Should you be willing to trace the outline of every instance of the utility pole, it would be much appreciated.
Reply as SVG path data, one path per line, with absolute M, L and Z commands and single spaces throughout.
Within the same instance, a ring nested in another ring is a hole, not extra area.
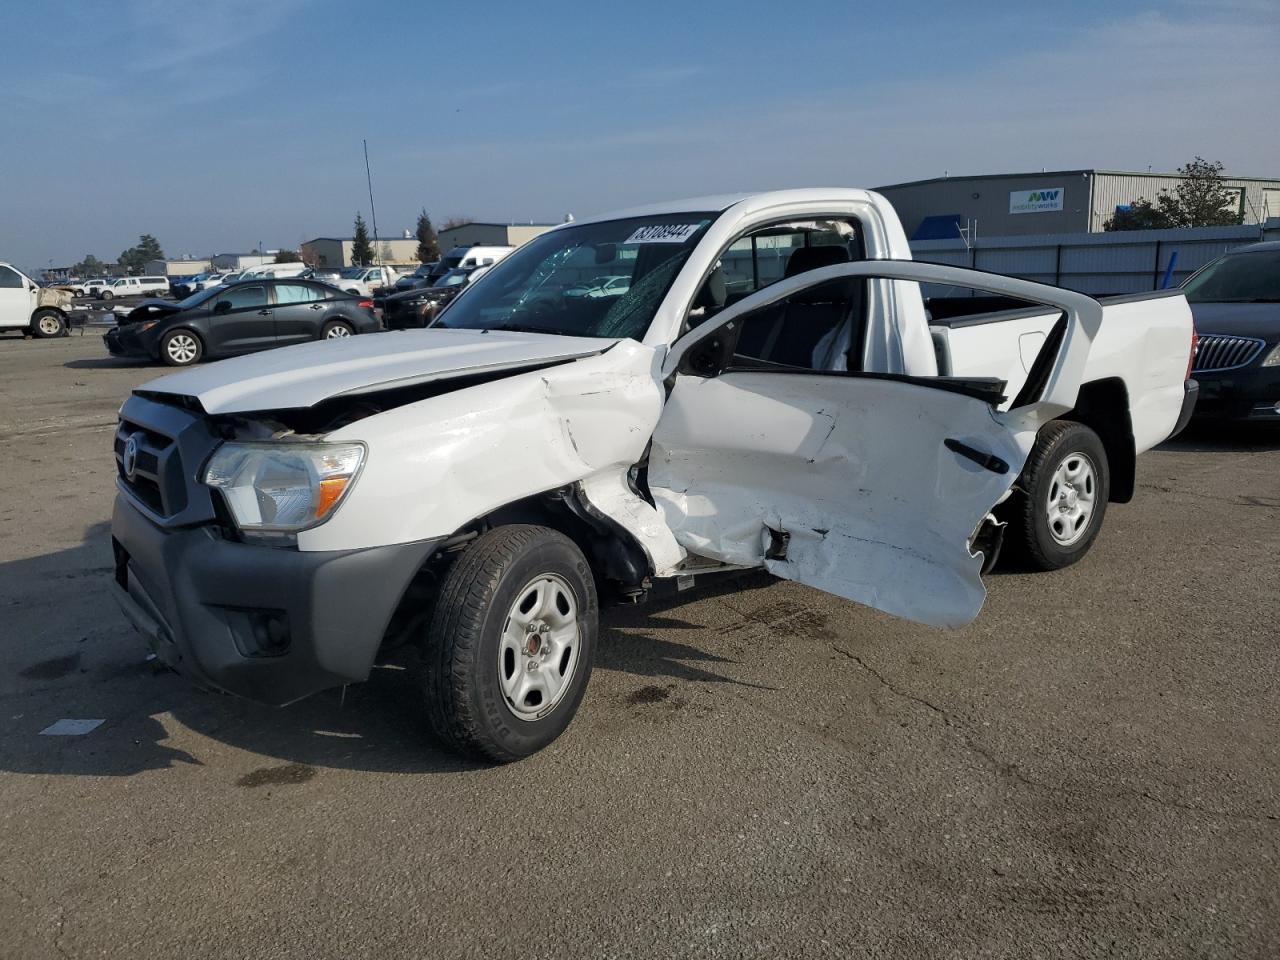
M 367 139 L 362 141 L 366 166 L 367 183 L 370 201 L 373 233 L 374 260 L 376 264 L 380 264 L 379 236 L 376 218 L 376 208 L 374 204 L 367 144 Z

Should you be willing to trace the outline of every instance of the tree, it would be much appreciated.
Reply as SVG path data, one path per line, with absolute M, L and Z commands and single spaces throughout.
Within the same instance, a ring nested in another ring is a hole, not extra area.
M 361 214 L 357 213 L 354 224 L 353 242 L 351 255 L 352 265 L 363 266 L 371 264 L 375 257 L 366 225 Z
M 1105 230 L 1119 230 L 1236 225 L 1243 221 L 1243 212 L 1234 201 L 1234 191 L 1223 184 L 1221 175 L 1224 165 L 1220 162 L 1209 162 L 1198 156 L 1194 160 L 1178 169 L 1181 178 L 1172 193 L 1166 189 L 1161 190 L 1154 204 L 1142 198 L 1131 203 L 1127 210 L 1117 209 L 1116 214 L 1103 225 Z
M 438 237 L 427 212 L 422 208 L 417 220 L 416 235 L 418 242 L 416 253 L 417 260 L 421 263 L 427 263 L 439 261 L 441 254 Z
M 84 278 L 91 278 L 105 275 L 107 265 L 91 254 L 86 254 L 83 260 L 73 266 L 72 271 L 73 275 Z
M 295 263 L 301 261 L 301 257 L 297 251 L 286 249 L 281 249 L 276 252 L 274 263 Z
M 1118 207 L 1113 216 L 1104 223 L 1104 231 L 1119 231 L 1169 228 L 1176 225 L 1167 213 L 1143 197 L 1133 201 L 1125 207 Z
M 130 273 L 141 273 L 145 268 L 146 263 L 153 260 L 162 260 L 166 257 L 159 243 L 153 235 L 144 234 L 139 237 L 138 244 L 122 252 L 117 261 Z
M 1177 171 L 1183 178 L 1176 186 L 1173 197 L 1166 201 L 1167 191 L 1161 191 L 1160 202 L 1177 221 L 1176 225 L 1190 227 L 1236 225 L 1242 222 L 1243 212 L 1235 200 L 1234 191 L 1223 184 L 1221 175 L 1224 165 L 1220 162 L 1209 162 L 1198 156 Z

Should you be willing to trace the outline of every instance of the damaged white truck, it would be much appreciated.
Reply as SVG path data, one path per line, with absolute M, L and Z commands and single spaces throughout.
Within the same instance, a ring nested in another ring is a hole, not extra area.
M 753 567 L 925 624 L 957 628 L 976 616 L 985 597 L 981 574 L 1004 539 L 1035 567 L 1074 563 L 1095 539 L 1107 503 L 1132 496 L 1135 456 L 1182 428 L 1194 401 L 1192 316 L 1181 295 L 1151 295 L 1102 304 L 1078 293 L 959 268 L 910 262 L 907 240 L 888 202 L 865 190 L 817 189 L 707 198 L 634 210 L 554 229 L 513 252 L 442 312 L 431 328 L 279 349 L 162 378 L 135 391 L 122 406 L 115 442 L 119 486 L 113 520 L 116 596 L 163 661 L 205 686 L 276 704 L 367 678 L 381 648 L 410 642 L 421 649 L 423 702 L 436 734 L 457 750 L 507 762 L 554 741 L 578 709 L 590 674 L 602 601 L 639 601 L 663 585 Z M 630 284 L 614 297 L 565 296 L 596 278 L 625 276 Z

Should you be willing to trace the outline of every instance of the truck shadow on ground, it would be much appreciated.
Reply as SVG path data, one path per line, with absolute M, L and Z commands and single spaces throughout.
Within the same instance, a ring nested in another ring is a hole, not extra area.
M 425 719 L 415 653 L 398 650 L 376 666 L 367 682 L 327 691 L 280 709 L 202 690 L 150 660 L 144 643 L 125 622 L 110 594 L 112 572 L 109 527 L 103 522 L 87 530 L 81 545 L 47 555 L 0 564 L 0 600 L 9 641 L 0 652 L 0 706 L 7 718 L 0 736 L 0 769 L 19 773 L 82 776 L 128 776 L 145 771 L 209 764 L 214 753 L 222 763 L 226 751 L 209 751 L 207 739 L 268 758 L 262 771 L 287 770 L 290 776 L 318 767 L 357 769 L 371 772 L 446 773 L 477 769 L 484 765 L 462 760 L 433 741 Z M 733 684 L 731 660 L 687 643 L 656 639 L 638 630 L 689 630 L 691 640 L 704 628 L 679 619 L 679 608 L 696 598 L 769 586 L 771 577 L 752 577 L 712 586 L 636 608 L 607 608 L 603 613 L 595 668 L 644 678 Z M 102 724 L 84 736 L 44 736 L 39 732 L 63 718 L 103 720 Z M 710 645 L 715 632 L 704 631 Z

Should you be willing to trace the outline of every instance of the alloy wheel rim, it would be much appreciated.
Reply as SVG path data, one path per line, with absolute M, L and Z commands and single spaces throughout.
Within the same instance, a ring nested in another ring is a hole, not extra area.
M 58 332 L 60 327 L 60 323 L 56 317 L 44 316 L 39 321 L 39 328 L 41 332 L 47 335 L 52 335 Z
M 197 352 L 197 346 L 193 338 L 183 333 L 170 338 L 167 347 L 168 354 L 176 363 L 185 364 L 194 360 Z
M 577 668 L 581 639 L 576 598 L 568 582 L 557 574 L 540 574 L 519 590 L 506 618 L 499 644 L 497 668 L 499 685 L 508 708 L 518 720 L 535 721 L 547 715 L 561 702 L 568 691 Z
M 326 335 L 326 338 L 331 339 L 348 338 L 351 334 L 346 326 L 339 324 L 331 328 Z
M 1046 502 L 1049 533 L 1060 546 L 1070 546 L 1078 542 L 1087 532 L 1096 509 L 1097 483 L 1097 468 L 1091 459 L 1083 453 L 1074 452 L 1068 454 L 1060 461 L 1051 478 Z

